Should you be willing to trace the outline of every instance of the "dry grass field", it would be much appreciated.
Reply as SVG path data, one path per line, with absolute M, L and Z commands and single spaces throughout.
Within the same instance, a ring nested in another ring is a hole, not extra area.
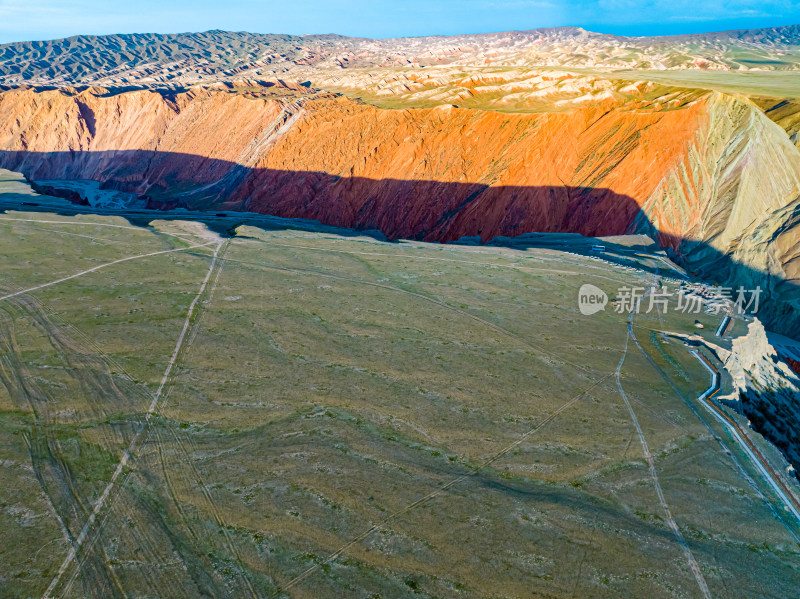
M 623 284 L 649 285 L 653 276 L 554 249 L 512 249 L 377 241 L 371 238 L 309 230 L 240 226 L 227 238 L 196 221 L 160 220 L 137 224 L 117 216 L 8 211 L 0 215 L 0 473 L 0 585 L 2 597 L 289 597 L 503 597 L 702 597 L 690 560 L 695 561 L 712 597 L 790 597 L 800 585 L 798 530 L 744 456 L 694 398 L 709 385 L 708 375 L 683 345 L 658 331 L 693 331 L 694 314 L 639 314 L 633 328 L 641 349 L 627 336 L 626 315 L 608 310 L 586 317 L 577 310 L 578 288 L 588 281 L 612 293 Z M 660 501 L 630 411 L 642 429 L 665 501 L 687 547 L 679 544 Z M 719 319 L 702 313 L 709 336 Z

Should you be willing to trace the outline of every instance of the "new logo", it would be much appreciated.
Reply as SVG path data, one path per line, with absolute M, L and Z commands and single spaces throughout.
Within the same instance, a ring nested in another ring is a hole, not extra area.
M 603 310 L 608 302 L 608 296 L 603 290 L 591 284 L 585 284 L 580 287 L 578 302 L 580 312 L 584 315 L 591 315 Z

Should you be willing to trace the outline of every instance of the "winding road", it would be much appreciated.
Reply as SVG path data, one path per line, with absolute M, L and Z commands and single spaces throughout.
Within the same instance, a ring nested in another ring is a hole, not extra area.
M 721 389 L 721 375 L 717 368 L 698 350 L 693 349 L 689 352 L 699 360 L 712 377 L 711 386 L 697 398 L 709 412 L 725 427 L 747 455 L 784 504 L 785 508 L 793 514 L 800 524 L 800 503 L 795 496 L 765 458 L 738 423 L 728 415 L 714 397 Z

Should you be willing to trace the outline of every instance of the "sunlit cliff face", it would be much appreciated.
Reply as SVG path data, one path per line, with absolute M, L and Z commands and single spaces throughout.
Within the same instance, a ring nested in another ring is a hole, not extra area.
M 0 133 L 1 166 L 21 171 L 31 179 L 89 179 L 145 197 L 152 206 L 243 209 L 287 217 L 313 218 L 333 225 L 380 230 L 389 237 L 449 241 L 478 234 L 482 239 L 538 231 L 557 231 L 599 236 L 643 231 L 686 258 L 697 272 L 723 255 L 768 277 L 767 286 L 797 277 L 792 206 L 800 196 L 800 153 L 786 132 L 748 98 L 721 93 L 562 75 L 546 78 L 536 75 L 537 110 L 503 112 L 443 104 L 428 108 L 387 108 L 333 92 L 282 83 L 197 86 L 183 92 L 84 90 L 11 89 L 0 94 L 0 115 L 7 126 Z M 502 79 L 457 81 L 496 101 L 519 93 L 519 73 Z M 453 92 L 453 83 L 445 81 L 439 85 L 442 94 Z M 716 275 L 727 277 L 716 265 Z

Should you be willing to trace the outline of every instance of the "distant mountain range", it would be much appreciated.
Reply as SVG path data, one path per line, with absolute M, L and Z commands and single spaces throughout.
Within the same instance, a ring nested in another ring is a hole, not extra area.
M 602 34 L 569 27 L 470 35 L 386 39 L 380 40 L 329 35 L 294 36 L 213 30 L 201 33 L 76 36 L 59 40 L 11 43 L 0 46 L 0 84 L 134 86 L 157 86 L 261 78 L 293 74 L 300 76 L 309 70 L 445 65 L 534 67 L 541 66 L 612 69 L 794 70 L 800 67 L 800 25 L 680 36 L 634 38 Z

